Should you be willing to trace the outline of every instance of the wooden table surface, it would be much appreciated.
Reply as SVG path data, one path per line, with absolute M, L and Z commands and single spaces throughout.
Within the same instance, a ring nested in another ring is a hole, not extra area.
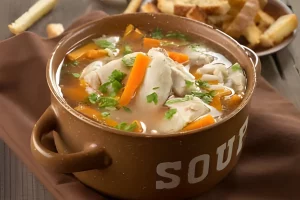
M 0 200 L 51 200 L 53 197 L 26 167 L 2 141 L 0 141 Z M 280 93 L 293 102 L 296 107 L 300 109 L 300 53 L 298 45 L 300 44 L 300 36 L 299 34 L 289 47 L 275 54 L 261 58 L 262 64 L 262 74 Z M 90 11 L 95 10 L 103 9 L 112 14 L 123 11 L 124 7 L 112 10 L 105 6 L 104 2 L 112 1 L 114 0 L 83 0 L 79 1 L 71 0 L 60 0 L 58 6 L 50 14 L 46 16 L 33 26 L 29 30 L 45 36 L 45 28 L 48 23 L 62 23 L 66 27 L 71 24 L 75 18 Z M 0 5 L 0 41 L 11 36 L 7 26 L 9 24 L 27 10 L 36 0 L 1 0 Z M 300 16 L 300 0 L 285 0 L 286 3 L 291 6 L 294 12 Z

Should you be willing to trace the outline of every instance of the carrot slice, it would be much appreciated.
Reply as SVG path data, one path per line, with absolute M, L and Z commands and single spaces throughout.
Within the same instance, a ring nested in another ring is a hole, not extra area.
M 68 58 L 73 61 L 81 57 L 89 50 L 98 49 L 98 46 L 94 43 L 90 43 L 86 45 L 85 45 L 82 47 L 73 51 L 67 55 Z
M 220 82 L 217 80 L 213 81 L 208 81 L 208 84 L 215 85 L 216 85 Z
M 215 123 L 215 119 L 211 116 L 213 115 L 207 115 L 203 117 L 193 122 L 192 122 L 185 127 L 184 126 L 183 131 L 195 130 L 196 129 L 202 128 L 204 127 Z
M 242 99 L 239 95 L 236 94 L 234 95 L 228 100 L 227 101 L 227 107 L 230 109 L 234 109 L 241 103 Z
M 159 47 L 161 42 L 161 41 L 156 39 L 150 38 L 144 38 L 143 43 L 144 48 L 150 49 L 151 48 L 155 47 Z
M 175 61 L 177 61 L 179 63 L 183 63 L 189 60 L 189 59 L 188 55 L 176 52 L 168 52 L 169 57 Z
M 147 56 L 143 54 L 139 54 L 137 55 L 130 74 L 128 78 L 128 80 L 123 93 L 120 98 L 119 103 L 121 106 L 125 106 L 129 104 L 136 90 L 142 82 L 146 73 L 147 68 L 151 60 L 150 57 Z
M 123 37 L 127 36 L 129 34 L 133 31 L 135 27 L 131 24 L 127 25 L 127 26 L 125 30 L 124 35 Z
M 139 133 L 143 132 L 143 129 L 141 124 L 140 121 L 136 120 L 134 120 L 133 123 L 135 122 L 137 125 L 137 126 L 134 131 L 135 132 L 139 132 Z
M 93 50 L 89 50 L 85 53 L 85 57 L 89 59 L 94 59 L 103 57 L 108 55 L 107 51 L 102 49 L 97 49 L 99 50 L 91 49 Z
M 100 122 L 104 122 L 107 126 L 114 127 L 118 124 L 117 122 L 109 118 L 103 118 L 100 112 L 90 107 L 83 105 L 81 105 L 74 108 L 74 109 L 90 118 L 94 119 L 96 121 Z
M 223 97 L 231 94 L 231 91 L 229 90 L 219 90 L 221 91 L 216 91 L 218 92 L 213 98 L 212 102 L 209 104 L 212 106 L 217 109 L 217 110 L 222 111 L 223 107 L 222 106 L 221 98 Z
M 79 85 L 75 87 L 61 87 L 62 91 L 63 94 L 65 98 L 75 101 L 81 101 L 88 97 L 88 93 L 86 91 L 84 86 Z

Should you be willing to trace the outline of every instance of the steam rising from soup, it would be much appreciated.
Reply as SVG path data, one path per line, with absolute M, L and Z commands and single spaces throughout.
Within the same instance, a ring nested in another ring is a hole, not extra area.
M 65 99 L 75 110 L 96 121 L 121 130 L 140 133 L 166 134 L 203 128 L 215 123 L 238 107 L 244 96 L 246 81 L 244 71 L 238 63 L 233 64 L 223 55 L 214 51 L 198 41 L 194 41 L 184 34 L 177 32 L 164 32 L 158 28 L 149 33 L 138 29 L 129 24 L 122 35 L 104 36 L 89 41 L 67 54 L 62 64 L 62 68 L 60 72 L 60 88 Z

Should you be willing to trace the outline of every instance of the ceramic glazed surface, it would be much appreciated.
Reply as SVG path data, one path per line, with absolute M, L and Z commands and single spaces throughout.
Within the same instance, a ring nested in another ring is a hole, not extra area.
M 45 166 L 62 173 L 72 173 L 85 184 L 103 193 L 116 197 L 127 199 L 180 199 L 198 195 L 214 186 L 228 174 L 236 164 L 240 155 L 245 138 L 248 120 L 250 101 L 256 82 L 256 75 L 260 70 L 260 63 L 256 55 L 244 49 L 234 41 L 222 33 L 213 29 L 206 25 L 183 18 L 159 14 L 154 15 L 140 13 L 136 14 L 120 15 L 104 18 L 81 27 L 66 37 L 59 43 L 48 64 L 47 75 L 48 83 L 52 93 L 52 104 L 37 123 L 33 131 L 31 144 L 33 154 L 38 161 Z M 236 60 L 244 67 L 247 78 L 247 91 L 243 101 L 237 110 L 215 125 L 199 130 L 168 135 L 156 135 L 132 133 L 126 133 L 97 123 L 79 114 L 69 107 L 61 96 L 59 90 L 55 75 L 59 65 L 67 52 L 79 42 L 89 37 L 122 32 L 129 22 L 144 30 L 162 27 L 166 30 L 179 31 L 185 34 L 190 34 L 210 42 L 228 57 Z M 40 141 L 43 134 L 55 129 L 54 138 L 58 153 L 52 152 L 44 147 Z

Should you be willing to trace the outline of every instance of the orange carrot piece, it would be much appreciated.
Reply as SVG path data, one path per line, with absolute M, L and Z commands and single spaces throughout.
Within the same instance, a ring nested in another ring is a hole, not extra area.
M 208 84 L 215 85 L 216 85 L 220 82 L 217 80 L 213 81 L 208 81 Z
M 127 25 L 127 26 L 125 30 L 123 38 L 124 37 L 125 37 L 131 33 L 134 29 L 135 27 L 131 24 Z
M 86 91 L 84 86 L 79 85 L 75 87 L 62 87 L 62 92 L 65 98 L 75 101 L 81 101 L 88 97 L 88 93 Z
M 204 127 L 215 123 L 215 119 L 211 116 L 213 115 L 207 115 L 203 117 L 193 122 L 192 122 L 185 127 L 184 126 L 183 131 L 187 131 L 192 130 L 199 129 Z
M 101 113 L 98 111 L 90 107 L 82 105 L 75 107 L 74 109 L 90 118 L 94 119 L 96 121 L 100 122 L 104 122 L 107 126 L 114 127 L 118 124 L 117 122 L 109 118 L 106 118 L 102 117 Z
M 189 59 L 188 55 L 176 52 L 168 52 L 169 57 L 175 61 L 177 61 L 179 63 L 183 63 L 188 61 Z
M 78 59 L 84 55 L 88 50 L 98 49 L 98 46 L 94 43 L 90 43 L 86 45 L 84 45 L 84 46 L 77 49 L 73 51 L 67 55 L 68 58 L 73 61 Z
M 139 132 L 139 133 L 143 132 L 143 129 L 141 124 L 140 121 L 136 120 L 134 120 L 133 123 L 135 122 L 137 125 L 137 126 L 134 131 L 135 132 Z
M 137 88 L 139 87 L 143 80 L 146 73 L 147 68 L 151 60 L 150 57 L 147 56 L 143 54 L 138 54 L 136 57 L 134 64 L 131 70 L 131 72 L 128 78 L 128 80 L 120 99 L 119 98 L 119 103 L 121 106 L 125 106 L 129 104 Z
M 143 43 L 144 48 L 150 49 L 151 48 L 155 47 L 159 47 L 161 42 L 161 41 L 156 39 L 150 38 L 144 38 Z
M 85 57 L 89 59 L 94 59 L 104 57 L 108 55 L 107 51 L 102 49 L 97 49 L 99 50 L 93 49 L 92 50 L 88 50 L 85 54 Z
M 229 109 L 234 109 L 241 103 L 242 99 L 239 95 L 236 94 L 234 95 L 227 101 L 227 105 Z
M 217 109 L 217 110 L 222 111 L 223 107 L 222 106 L 221 98 L 223 97 L 231 94 L 231 91 L 229 90 L 220 90 L 218 91 L 217 92 L 217 93 L 213 98 L 212 102 L 209 104 L 212 106 Z

